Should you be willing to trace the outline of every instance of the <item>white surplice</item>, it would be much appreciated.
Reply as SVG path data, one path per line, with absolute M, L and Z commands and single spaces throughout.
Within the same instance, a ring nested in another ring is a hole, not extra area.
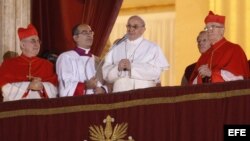
M 63 53 L 58 57 L 56 65 L 56 71 L 58 76 L 59 84 L 59 95 L 60 97 L 69 96 L 73 96 L 74 93 L 77 86 L 78 82 L 83 83 L 87 80 L 88 80 L 95 76 L 96 72 L 94 55 L 90 56 L 92 57 L 86 56 L 80 56 L 76 51 L 72 50 L 73 51 L 68 51 Z M 91 89 L 86 90 L 86 94 L 93 94 L 95 90 Z M 98 81 L 97 87 L 101 87 L 103 85 Z
M 141 37 L 133 41 L 129 41 L 128 39 L 116 46 L 113 46 L 107 54 L 105 60 L 103 67 L 103 76 L 104 80 L 114 84 L 113 87 L 113 92 L 125 91 L 130 90 L 142 88 L 154 87 L 158 83 L 160 82 L 160 78 L 162 70 L 166 70 L 169 68 L 169 64 L 162 51 L 161 48 L 154 43 Z M 131 72 L 125 71 L 118 71 L 118 64 L 121 59 L 129 59 L 131 63 Z

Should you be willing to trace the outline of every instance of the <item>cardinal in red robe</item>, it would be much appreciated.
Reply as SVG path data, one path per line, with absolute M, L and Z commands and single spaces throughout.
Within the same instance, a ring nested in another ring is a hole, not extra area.
M 249 78 L 249 68 L 246 55 L 241 47 L 237 44 L 232 43 L 224 38 L 224 32 L 225 16 L 216 15 L 211 10 L 205 20 L 206 25 L 205 29 L 208 34 L 209 41 L 211 42 L 211 48 L 201 55 L 190 78 L 189 84 L 199 84 L 211 82 L 211 83 L 218 82 L 232 81 L 237 80 L 241 80 Z
M 2 90 L 2 95 L 5 101 L 17 100 L 22 99 L 45 98 L 50 98 L 57 97 L 58 92 L 57 91 L 57 76 L 54 70 L 54 65 L 47 60 L 36 57 L 40 49 L 40 42 L 37 31 L 31 23 L 27 28 L 19 28 L 18 33 L 20 40 L 20 46 L 22 53 L 20 56 L 5 60 L 2 64 L 0 68 L 0 76 L 1 74 L 0 82 L 0 86 Z

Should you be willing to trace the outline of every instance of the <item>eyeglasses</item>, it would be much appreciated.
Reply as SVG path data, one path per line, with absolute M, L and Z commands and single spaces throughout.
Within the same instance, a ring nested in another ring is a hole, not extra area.
M 210 25 L 212 26 L 206 27 L 205 26 L 204 31 L 207 31 L 212 30 L 216 28 L 225 28 L 222 26 Z
M 88 30 L 83 30 L 77 34 L 88 35 L 93 35 L 95 33 L 91 30 L 87 31 Z
M 38 40 L 34 39 L 29 39 L 31 40 L 23 40 L 24 42 L 28 42 L 34 45 L 35 44 L 42 44 L 41 40 L 37 39 Z
M 137 29 L 141 27 L 144 27 L 144 25 L 138 26 L 140 25 L 133 25 L 127 24 L 129 25 L 126 25 L 127 30 L 128 29 L 132 28 L 136 30 Z

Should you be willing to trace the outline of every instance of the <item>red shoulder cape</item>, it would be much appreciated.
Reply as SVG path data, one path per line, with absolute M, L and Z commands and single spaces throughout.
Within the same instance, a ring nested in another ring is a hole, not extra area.
M 249 78 L 249 68 L 246 55 L 240 46 L 232 43 L 223 38 L 223 39 L 218 42 L 215 44 L 207 51 L 203 54 L 201 56 L 197 62 L 197 63 L 193 72 L 190 79 L 189 84 L 192 84 L 193 80 L 198 76 L 198 68 L 202 65 L 208 64 L 212 71 L 211 82 L 222 82 L 224 81 L 221 76 L 220 73 L 221 69 L 226 70 L 232 73 L 237 76 L 241 75 L 245 78 Z
M 46 60 L 41 58 L 36 57 L 32 57 L 30 58 L 23 55 L 21 55 L 21 56 L 5 60 L 2 64 L 0 68 L 0 87 L 1 87 L 7 83 L 29 81 L 29 78 L 26 76 L 29 76 L 29 70 L 33 77 L 40 77 L 42 80 L 42 82 L 50 82 L 56 86 L 57 86 L 58 82 L 56 73 L 55 73 L 53 64 Z M 31 67 L 28 66 L 31 64 Z M 29 69 L 30 67 L 30 71 Z

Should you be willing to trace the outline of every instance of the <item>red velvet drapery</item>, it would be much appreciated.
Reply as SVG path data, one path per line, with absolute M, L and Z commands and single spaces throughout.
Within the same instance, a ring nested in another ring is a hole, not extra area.
M 71 30 L 74 25 L 81 23 L 86 23 L 90 25 L 95 32 L 95 36 L 94 43 L 91 50 L 95 55 L 99 56 L 102 52 L 108 38 L 117 16 L 123 0 L 32 0 L 32 8 L 31 12 L 32 18 L 32 23 L 37 27 L 41 40 L 43 41 L 41 52 L 48 51 L 53 52 L 59 54 L 70 49 L 74 48 L 74 44 L 72 39 Z
M 157 87 L 113 94 L 97 95 L 88 95 L 76 97 L 67 97 L 50 99 L 32 100 L 23 100 L 8 102 L 4 102 L 0 103 L 0 141 L 82 141 L 86 140 L 90 141 L 89 127 L 95 125 L 105 127 L 103 120 L 108 114 L 115 119 L 112 125 L 114 131 L 114 125 L 126 122 L 128 126 L 126 138 L 131 135 L 137 141 L 223 141 L 223 126 L 227 124 L 241 124 L 245 125 L 250 124 L 250 80 L 232 82 L 200 85 L 186 86 Z

